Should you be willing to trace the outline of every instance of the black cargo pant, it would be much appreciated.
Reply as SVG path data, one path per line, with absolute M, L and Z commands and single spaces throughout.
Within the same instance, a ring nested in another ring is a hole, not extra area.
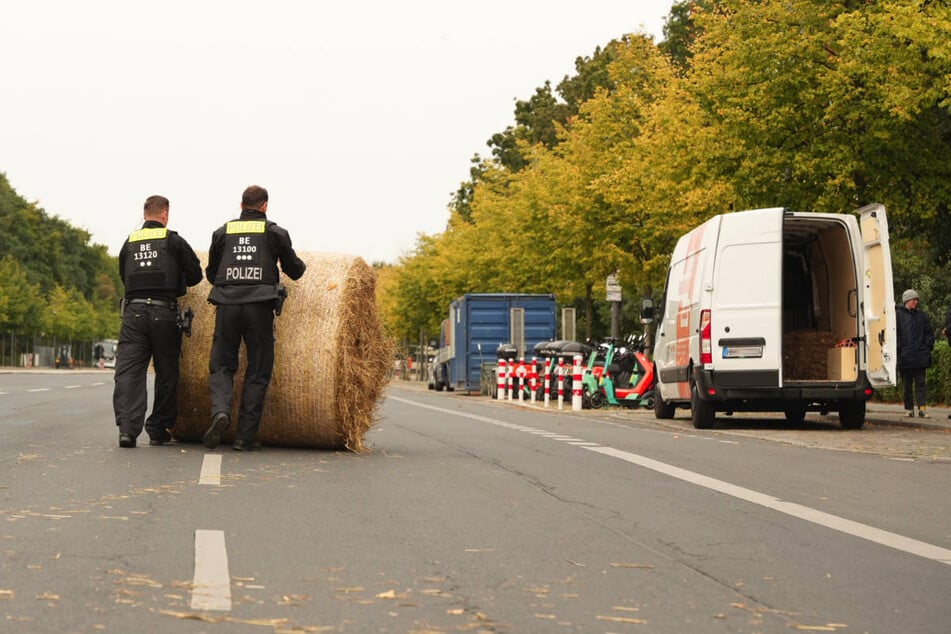
M 901 368 L 900 373 L 903 385 L 904 409 L 913 411 L 916 401 L 919 408 L 927 406 L 927 393 L 926 368 Z
M 121 432 L 137 437 L 144 427 L 150 436 L 173 427 L 177 418 L 177 388 L 179 380 L 179 361 L 181 346 L 181 332 L 177 323 L 178 310 L 156 305 L 132 304 L 125 307 L 118 343 L 114 379 L 115 383 L 113 401 L 116 424 Z M 145 416 L 147 408 L 147 374 L 150 361 L 154 364 L 155 374 L 152 412 L 146 423 Z
M 273 370 L 274 354 L 273 301 L 242 304 L 220 304 L 216 306 L 216 320 L 209 366 L 209 385 L 212 416 L 221 411 L 230 415 L 234 388 L 234 376 L 238 368 L 240 345 L 243 339 L 246 347 L 247 363 L 237 422 L 237 439 L 252 442 L 257 436 L 267 391 Z

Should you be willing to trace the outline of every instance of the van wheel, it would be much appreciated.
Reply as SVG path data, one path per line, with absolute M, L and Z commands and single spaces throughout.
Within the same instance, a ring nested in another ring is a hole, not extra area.
M 800 425 L 804 422 L 806 414 L 806 407 L 799 405 L 793 405 L 791 406 L 787 406 L 784 411 L 785 417 L 787 422 L 794 425 Z
M 693 426 L 698 429 L 709 429 L 714 427 L 715 421 L 715 408 L 709 403 L 700 399 L 697 386 L 695 384 L 691 386 L 691 414 Z
M 854 400 L 841 403 L 839 407 L 839 418 L 841 426 L 845 429 L 859 429 L 863 427 L 866 416 L 866 402 L 863 400 Z
M 656 420 L 657 419 L 673 419 L 675 412 L 675 405 L 671 403 L 664 401 L 660 393 L 659 385 L 654 384 L 653 405 Z

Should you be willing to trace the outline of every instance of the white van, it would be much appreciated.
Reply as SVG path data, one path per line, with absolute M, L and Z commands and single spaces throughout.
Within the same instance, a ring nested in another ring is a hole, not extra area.
M 896 325 L 887 219 L 884 206 L 875 203 L 856 211 L 856 215 L 791 212 L 778 207 L 717 215 L 679 239 L 671 259 L 654 348 L 655 376 L 655 417 L 671 419 L 677 407 L 690 407 L 695 428 L 712 428 L 717 412 L 754 411 L 783 411 L 790 422 L 801 423 L 807 411 L 837 411 L 843 428 L 858 429 L 865 423 L 866 401 L 874 388 L 894 385 L 896 373 Z

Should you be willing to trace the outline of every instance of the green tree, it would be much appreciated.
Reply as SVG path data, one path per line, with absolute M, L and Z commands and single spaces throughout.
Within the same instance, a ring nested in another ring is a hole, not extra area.
M 5 175 L 0 172 L 0 225 L 5 228 L 0 234 L 0 256 L 11 255 L 22 263 L 30 283 L 38 284 L 44 296 L 56 285 L 76 288 L 88 299 L 93 300 L 96 293 L 103 291 L 101 274 L 112 280 L 114 288 L 118 288 L 117 267 L 115 259 L 107 255 L 106 248 L 100 245 L 89 245 L 90 236 L 87 231 L 73 227 L 58 217 L 49 215 L 35 204 L 27 202 L 11 187 Z M 111 300 L 117 307 L 118 299 L 117 293 Z
M 951 194 L 951 101 L 948 97 L 951 72 L 951 5 L 923 0 L 886 0 L 875 2 L 800 0 L 766 0 L 754 3 L 737 0 L 721 0 L 714 9 L 695 16 L 701 28 L 686 84 L 717 132 L 718 154 L 699 157 L 721 182 L 730 182 L 739 208 L 778 206 L 829 212 L 845 212 L 876 200 L 888 207 L 893 240 L 912 239 L 923 244 L 930 257 L 924 268 L 937 281 L 935 298 L 951 299 L 948 277 L 934 270 L 951 257 L 951 238 L 941 218 L 947 218 Z M 902 272 L 903 258 L 895 258 L 897 277 L 912 277 L 915 271 Z
M 43 301 L 37 285 L 30 283 L 24 269 L 14 257 L 8 255 L 0 259 L 0 333 L 29 334 L 35 332 L 38 323 L 43 309 Z
M 40 332 L 44 305 L 38 286 L 30 283 L 22 266 L 11 256 L 7 255 L 0 259 L 0 335 L 9 335 L 9 339 L 5 336 L 0 344 L 0 351 L 4 350 L 8 341 L 13 341 L 16 336 L 31 335 Z M 6 354 L 0 352 L 0 363 Z
M 658 44 L 658 48 L 668 57 L 681 74 L 689 68 L 692 57 L 692 49 L 699 32 L 699 26 L 694 18 L 699 12 L 711 10 L 716 4 L 717 0 L 679 0 L 672 5 L 671 10 L 665 21 L 663 30 L 664 40 Z
M 717 9 L 698 16 L 703 31 L 697 42 L 690 81 L 695 97 L 716 120 L 723 145 L 732 148 L 732 161 L 721 163 L 721 177 L 732 181 L 742 207 L 782 205 L 820 211 L 845 211 L 877 199 L 885 204 L 903 221 L 934 218 L 942 201 L 948 201 L 947 166 L 951 165 L 946 91 L 949 68 L 949 7 L 945 4 L 898 0 L 864 3 L 809 0 L 766 0 L 754 3 L 737 0 L 721 0 Z
M 74 289 L 56 285 L 47 296 L 45 323 L 46 332 L 60 340 L 71 341 L 87 333 L 89 317 L 86 300 Z
M 480 180 L 488 165 L 477 152 L 470 160 L 470 176 L 469 180 L 462 182 L 456 192 L 452 194 L 448 207 L 451 215 L 464 222 L 472 223 L 472 215 L 471 204 L 476 185 Z
M 917 286 L 936 310 L 951 301 L 951 279 L 941 267 L 951 262 L 951 234 L 944 226 L 951 208 L 951 9 L 948 3 L 925 0 L 689 0 L 674 4 L 660 47 L 641 35 L 613 41 L 577 66 L 579 73 L 561 82 L 555 92 L 547 82 L 531 99 L 517 104 L 515 125 L 492 138 L 493 157 L 474 159 L 472 177 L 457 193 L 445 233 L 421 238 L 416 252 L 397 266 L 394 303 L 409 333 L 428 319 L 430 329 L 442 319 L 449 300 L 464 292 L 554 290 L 562 304 L 584 304 L 588 328 L 599 321 L 596 298 L 606 273 L 618 268 L 624 288 L 661 288 L 675 239 L 710 216 L 739 209 L 780 206 L 825 212 L 847 212 L 875 200 L 888 207 L 897 287 Z
M 622 179 L 630 157 L 637 154 L 645 141 L 644 134 L 654 102 L 674 77 L 670 65 L 647 36 L 630 36 L 614 44 L 612 62 L 607 66 L 613 91 L 602 90 L 582 106 L 579 117 L 570 127 L 563 142 L 556 150 L 568 166 L 559 173 L 567 179 L 562 186 L 567 213 L 561 215 L 561 235 L 571 237 L 560 242 L 559 249 L 579 268 L 577 296 L 584 296 L 585 327 L 591 328 L 595 320 L 594 291 L 601 297 L 606 276 L 614 271 L 620 271 L 623 285 L 631 290 L 648 286 L 651 279 L 644 264 L 651 258 L 656 246 L 643 231 L 646 224 L 665 225 L 664 219 L 655 218 L 655 210 L 644 205 L 643 192 L 629 187 L 631 180 L 624 183 Z

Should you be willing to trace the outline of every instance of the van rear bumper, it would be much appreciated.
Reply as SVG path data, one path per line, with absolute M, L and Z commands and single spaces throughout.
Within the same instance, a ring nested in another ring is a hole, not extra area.
M 764 376 L 743 377 L 738 373 L 718 373 L 706 370 L 695 370 L 695 379 L 699 389 L 699 395 L 703 400 L 715 403 L 719 409 L 732 409 L 738 411 L 774 411 L 783 409 L 785 405 L 796 404 L 813 404 L 818 406 L 834 404 L 846 401 L 867 400 L 871 393 L 866 390 L 870 387 L 863 373 L 858 381 L 791 382 L 781 387 L 775 387 L 775 379 L 772 387 L 755 387 L 763 384 Z

